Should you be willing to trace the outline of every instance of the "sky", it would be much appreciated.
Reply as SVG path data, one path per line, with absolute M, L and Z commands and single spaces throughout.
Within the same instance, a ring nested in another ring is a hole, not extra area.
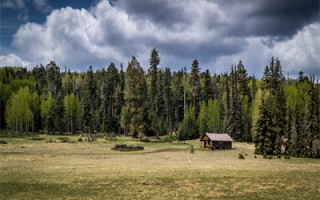
M 0 66 L 23 66 L 30 69 L 39 64 L 47 65 L 53 59 L 62 69 L 66 67 L 74 71 L 86 71 L 91 64 L 94 69 L 106 67 L 112 62 L 119 67 L 121 63 L 126 67 L 132 56 L 136 57 L 144 69 L 149 69 L 149 59 L 152 48 L 156 47 L 161 58 L 160 67 L 169 67 L 174 71 L 186 67 L 190 70 L 193 59 L 198 59 L 202 71 L 208 69 L 213 73 L 223 73 L 229 71 L 232 65 L 242 61 L 249 74 L 261 77 L 265 67 L 273 56 L 280 59 L 284 74 L 295 77 L 301 69 L 307 75 L 313 73 L 320 79 L 320 9 L 319 0 L 194 0 L 100 0 L 89 1 L 67 0 L 0 0 Z

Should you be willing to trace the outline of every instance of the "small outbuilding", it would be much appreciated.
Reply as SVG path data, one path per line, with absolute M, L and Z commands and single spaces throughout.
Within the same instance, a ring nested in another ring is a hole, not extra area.
M 211 148 L 212 150 L 219 149 L 231 149 L 233 140 L 228 134 L 224 133 L 204 133 L 206 134 L 202 136 L 200 140 L 201 144 L 201 147 L 206 148 Z

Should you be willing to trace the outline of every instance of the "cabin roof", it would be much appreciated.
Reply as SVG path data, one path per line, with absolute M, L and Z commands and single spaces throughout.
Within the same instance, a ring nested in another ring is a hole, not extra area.
M 210 140 L 215 141 L 228 141 L 232 142 L 233 141 L 231 137 L 228 134 L 224 133 L 205 133 L 205 135 L 201 138 L 201 142 L 205 136 L 209 137 Z

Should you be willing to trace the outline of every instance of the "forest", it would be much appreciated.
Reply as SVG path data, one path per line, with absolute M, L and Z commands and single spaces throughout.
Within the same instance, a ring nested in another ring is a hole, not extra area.
M 125 135 L 143 139 L 149 137 L 165 136 L 172 139 L 184 140 L 198 138 L 206 132 L 227 133 L 236 141 L 253 142 L 255 146 L 255 153 L 263 155 L 288 155 L 298 157 L 320 157 L 320 85 L 314 75 L 305 75 L 302 71 L 294 78 L 285 78 L 279 58 L 270 58 L 261 79 L 249 75 L 242 61 L 230 67 L 228 72 L 221 74 L 211 74 L 208 69 L 202 70 L 198 61 L 194 60 L 189 68 L 185 67 L 178 71 L 171 71 L 170 67 L 159 68 L 161 59 L 158 50 L 155 48 L 150 51 L 149 68 L 145 72 L 136 58 L 132 57 L 124 71 L 122 64 L 117 68 L 112 62 L 108 67 L 95 70 L 89 65 L 87 72 L 71 72 L 70 68 L 61 69 L 53 60 L 45 66 L 36 66 L 30 70 L 26 68 L 6 66 L 0 68 L 0 129 L 7 134 L 18 135 L 37 133 L 57 134 L 66 132 L 72 134 L 87 133 L 91 134 L 102 133 L 110 135 Z

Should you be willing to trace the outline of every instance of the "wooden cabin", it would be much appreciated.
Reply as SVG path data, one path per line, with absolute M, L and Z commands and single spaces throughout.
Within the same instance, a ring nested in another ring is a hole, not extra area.
M 205 135 L 201 137 L 200 141 L 201 143 L 201 147 L 205 148 L 209 148 L 213 150 L 218 149 L 231 149 L 233 140 L 232 139 L 228 134 L 222 133 L 205 133 Z

